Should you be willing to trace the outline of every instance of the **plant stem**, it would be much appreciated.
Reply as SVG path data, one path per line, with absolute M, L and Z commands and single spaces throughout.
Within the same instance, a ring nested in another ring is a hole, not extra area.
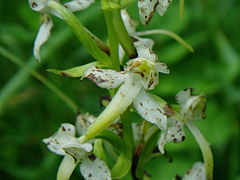
M 99 48 L 98 43 L 101 41 L 95 41 L 96 38 L 90 33 L 86 29 L 81 23 L 77 17 L 69 10 L 57 2 L 53 1 L 49 1 L 48 6 L 57 12 L 71 28 L 77 37 L 80 41 L 90 52 L 90 54 L 100 62 L 104 64 L 108 64 L 110 60 L 108 55 L 104 52 L 102 50 L 100 47 L 105 47 L 102 49 L 106 49 L 106 46 L 103 42 Z
M 126 29 L 121 16 L 120 10 L 113 10 L 113 23 L 116 34 L 121 45 L 130 59 L 136 58 L 137 57 L 137 53 L 135 48 L 133 44 L 133 42 Z
M 189 122 L 185 124 L 187 124 L 187 126 L 192 133 L 196 140 L 199 145 L 202 152 L 203 157 L 206 171 L 206 174 L 207 180 L 212 180 L 213 178 L 213 167 L 214 165 L 212 152 L 209 144 L 204 137 L 197 127 L 192 123 L 190 122 Z
M 110 55 L 110 56 L 112 60 L 112 68 L 116 70 L 120 70 L 119 56 L 118 51 L 118 41 L 115 30 L 114 31 L 113 22 L 113 15 L 111 11 L 104 10 L 104 15 L 106 22 L 108 33 L 109 39 Z
M 78 105 L 74 102 L 66 95 L 59 89 L 53 84 L 49 81 L 43 76 L 30 67 L 28 66 L 22 61 L 15 56 L 10 53 L 2 47 L 0 45 L 0 54 L 5 57 L 9 60 L 18 65 L 33 76 L 41 82 L 48 88 L 51 90 L 58 96 L 69 106 L 71 110 L 75 112 L 79 109 Z

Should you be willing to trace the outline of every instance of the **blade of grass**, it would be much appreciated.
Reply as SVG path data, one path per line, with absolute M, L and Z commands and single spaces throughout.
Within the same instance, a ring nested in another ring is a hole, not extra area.
M 49 81 L 43 76 L 33 69 L 28 66 L 22 61 L 17 57 L 12 54 L 2 47 L 0 45 L 0 55 L 2 55 L 4 57 L 17 65 L 18 65 L 33 76 L 34 77 L 44 84 L 45 86 L 51 90 L 68 105 L 71 110 L 75 112 L 79 109 L 78 105 L 73 101 L 65 94 L 62 91 Z M 0 112 L 2 106 L 0 100 Z M 0 95 L 4 97 L 4 94 L 2 94 Z

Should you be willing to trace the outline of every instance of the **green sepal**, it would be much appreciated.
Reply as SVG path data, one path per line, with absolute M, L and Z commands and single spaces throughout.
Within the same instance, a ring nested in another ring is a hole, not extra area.
M 118 158 L 116 163 L 112 169 L 111 172 L 113 180 L 114 179 L 122 179 L 129 171 L 131 167 L 131 158 L 126 154 L 121 154 Z
M 123 154 L 127 152 L 128 151 L 127 146 L 123 140 L 116 134 L 108 130 L 105 130 L 100 133 L 100 134 L 95 137 L 97 139 L 101 139 L 105 140 L 111 144 L 119 153 L 123 153 Z
M 109 10 L 120 9 L 121 7 L 118 1 L 114 0 L 102 0 L 101 3 L 101 8 L 104 10 Z
M 60 75 L 66 77 L 73 77 L 71 78 L 81 77 L 86 70 L 87 69 L 91 66 L 98 66 L 99 68 L 99 64 L 96 60 L 95 62 L 91 62 L 91 63 L 80 66 L 78 66 L 65 70 L 48 69 L 46 70 L 49 72 L 56 73 L 54 74 Z
M 104 161 L 108 164 L 107 162 L 107 158 L 106 158 L 103 146 L 103 140 L 101 139 L 97 139 L 96 141 L 95 139 L 94 147 L 93 151 L 96 156 L 100 159 Z

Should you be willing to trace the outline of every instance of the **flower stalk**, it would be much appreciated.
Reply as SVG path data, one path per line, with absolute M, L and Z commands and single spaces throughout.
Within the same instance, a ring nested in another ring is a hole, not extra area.
M 206 171 L 206 176 L 207 180 L 212 180 L 213 178 L 213 168 L 214 164 L 213 161 L 213 157 L 211 149 L 209 144 L 204 137 L 197 127 L 192 123 L 190 122 L 186 122 L 187 126 L 192 133 L 196 140 L 199 145 L 203 155 L 204 163 Z

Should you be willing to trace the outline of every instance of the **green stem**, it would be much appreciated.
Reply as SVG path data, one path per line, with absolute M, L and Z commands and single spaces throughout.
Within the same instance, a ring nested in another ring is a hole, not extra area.
M 101 48 L 99 48 L 98 44 L 100 41 L 100 40 L 96 42 L 94 39 L 96 39 L 95 36 L 94 36 L 90 33 L 86 29 L 81 23 L 77 17 L 70 11 L 66 8 L 57 2 L 53 1 L 49 1 L 48 6 L 57 12 L 71 28 L 77 37 L 80 41 L 90 52 L 90 54 L 100 62 L 104 64 L 108 64 L 110 60 L 108 55 L 104 52 L 103 52 Z M 101 43 L 101 46 L 99 47 L 103 47 L 102 46 L 107 48 L 105 44 Z
M 123 137 L 125 142 L 128 146 L 131 151 L 128 152 L 132 155 L 131 156 L 133 155 L 131 154 L 134 148 L 134 142 L 133 137 L 132 124 L 131 120 L 129 116 L 129 111 L 130 113 L 129 109 L 127 110 L 126 110 L 124 114 L 121 116 L 121 120 L 123 125 Z
M 212 152 L 209 144 L 204 137 L 197 127 L 192 123 L 190 122 L 189 122 L 185 124 L 187 124 L 187 126 L 192 133 L 196 140 L 199 145 L 202 152 L 205 166 L 206 172 L 206 174 L 207 180 L 212 180 L 213 178 L 213 167 L 214 165 Z
M 109 11 L 105 10 L 104 13 L 105 18 L 108 32 L 109 40 L 110 52 L 110 56 L 112 60 L 112 65 L 113 69 L 118 70 L 120 70 L 119 56 L 118 51 L 118 41 L 115 30 L 114 31 L 113 22 L 113 15 L 111 11 Z
M 116 34 L 121 45 L 128 56 L 132 59 L 137 57 L 137 53 L 135 48 L 133 44 L 132 38 L 129 35 L 126 29 L 121 16 L 120 10 L 113 10 L 113 23 Z
M 33 76 L 41 82 L 48 88 L 51 90 L 58 96 L 69 106 L 71 110 L 75 112 L 79 109 L 78 105 L 74 102 L 66 95 L 59 89 L 49 81 L 43 76 L 37 72 L 33 69 L 28 66 L 22 61 L 17 57 L 13 55 L 6 50 L 2 47 L 0 45 L 0 54 L 6 58 L 7 59 L 18 65 Z

